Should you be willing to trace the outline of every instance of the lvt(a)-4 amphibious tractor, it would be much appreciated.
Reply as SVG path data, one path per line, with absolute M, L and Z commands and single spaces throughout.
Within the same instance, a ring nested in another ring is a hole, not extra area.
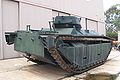
M 21 52 L 25 54 L 23 55 L 30 60 L 37 63 L 41 62 L 45 62 L 53 64 L 59 66 L 63 69 L 69 72 L 75 73 L 79 73 L 84 72 L 90 69 L 98 66 L 103 64 L 106 60 L 111 50 L 112 44 L 111 45 L 111 40 L 107 37 L 98 35 L 97 33 L 91 30 L 81 30 L 80 19 L 76 17 L 72 16 L 56 16 L 52 22 L 52 25 L 50 21 L 50 27 L 49 29 L 45 29 L 43 28 L 40 30 L 34 30 L 30 29 L 30 26 L 27 26 L 27 30 L 24 31 L 20 30 L 13 32 L 7 32 L 5 33 L 6 41 L 8 45 L 14 44 L 14 47 L 15 51 Z

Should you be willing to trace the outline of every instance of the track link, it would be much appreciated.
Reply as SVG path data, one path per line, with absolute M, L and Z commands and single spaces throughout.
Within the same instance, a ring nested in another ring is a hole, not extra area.
M 81 73 L 96 67 L 101 65 L 104 64 L 108 56 L 107 56 L 105 60 L 100 61 L 95 64 L 92 64 L 91 66 L 84 69 L 82 69 L 78 67 L 76 67 L 70 64 L 66 63 L 62 57 L 61 57 L 60 53 L 57 49 L 56 46 L 54 47 L 48 49 L 48 50 L 51 55 L 53 58 L 58 64 L 61 68 L 69 72 L 76 73 Z M 99 39 L 95 38 L 96 39 L 92 38 L 81 38 L 75 37 L 71 36 L 73 37 L 69 36 L 58 36 L 56 39 L 56 41 L 60 39 L 61 40 L 99 40 L 106 41 L 110 41 L 109 39 L 97 38 Z

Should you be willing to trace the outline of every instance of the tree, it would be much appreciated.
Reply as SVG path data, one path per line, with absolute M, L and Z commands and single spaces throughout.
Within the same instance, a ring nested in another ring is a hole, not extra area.
M 119 31 L 120 29 L 120 4 L 115 4 L 117 5 L 114 5 L 105 12 L 105 21 L 106 25 L 105 23 L 106 29 L 107 36 L 112 37 L 117 36 L 118 29 Z

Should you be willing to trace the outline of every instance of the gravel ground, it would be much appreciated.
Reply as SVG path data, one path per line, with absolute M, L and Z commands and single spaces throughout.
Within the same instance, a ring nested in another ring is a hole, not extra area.
M 120 52 L 115 50 L 112 50 L 110 56 L 108 58 L 107 62 L 103 65 L 93 69 L 89 71 L 82 74 L 71 76 L 73 77 L 68 77 L 66 78 L 63 77 L 69 74 L 68 73 L 59 68 L 49 64 L 39 65 L 32 62 L 31 61 L 27 62 L 27 59 L 23 58 L 19 58 L 3 60 L 0 60 L 0 80 L 57 80 L 63 78 L 62 80 L 92 80 L 94 79 L 90 79 L 89 75 L 90 76 L 95 76 L 93 77 L 97 79 L 95 80 L 110 80 L 108 79 L 107 79 L 108 77 L 112 75 L 119 78 L 116 79 L 119 80 L 120 80 L 120 77 L 118 77 L 120 72 Z M 107 77 L 106 79 L 106 74 L 107 76 Z M 89 79 L 86 78 L 88 78 L 89 76 Z M 110 79 L 113 80 L 115 79 Z M 102 73 L 102 77 L 101 75 Z M 83 78 L 85 79 L 82 79 Z

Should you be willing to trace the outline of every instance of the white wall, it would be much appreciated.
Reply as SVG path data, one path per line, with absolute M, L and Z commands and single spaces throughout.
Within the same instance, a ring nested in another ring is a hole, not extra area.
M 85 18 L 81 18 L 81 25 L 83 30 L 87 29 L 86 28 L 86 22 Z
M 98 24 L 97 26 L 98 22 L 90 20 L 87 20 L 87 29 L 89 30 L 93 30 L 97 32 L 98 32 Z
M 57 11 L 52 10 L 52 17 L 61 16 L 69 16 L 69 14 L 65 13 L 64 13 Z
M 103 4 L 103 0 L 95 0 L 98 2 L 95 4 L 99 6 L 96 7 L 98 19 L 100 22 L 105 22 L 104 21 L 104 13 Z M 93 9 L 94 9 L 94 8 L 93 7 Z M 104 24 L 105 23 L 103 23 L 103 24 Z
M 23 3 L 27 3 L 27 4 L 39 7 L 41 7 L 45 8 L 49 10 L 53 10 L 52 9 L 68 13 L 72 15 L 74 15 L 82 17 L 81 23 L 82 27 L 82 29 L 86 29 L 85 18 L 86 18 L 96 21 L 94 22 L 92 23 L 96 23 L 97 20 L 97 23 L 96 27 L 99 28 L 94 30 L 98 31 L 101 35 L 101 33 L 105 35 L 105 30 L 104 21 L 104 17 L 103 4 L 103 0 L 92 0 L 88 1 L 84 0 L 68 0 L 70 1 L 66 0 L 17 0 L 15 1 L 19 1 Z M 93 27 L 95 27 L 88 23 L 88 28 L 93 29 Z M 51 16 L 53 16 L 56 14 L 54 13 L 55 14 Z
M 50 10 L 39 7 L 27 4 L 21 3 L 20 4 L 20 16 L 21 14 L 20 21 L 20 29 L 26 29 L 26 25 L 29 24 L 31 25 L 31 28 L 36 29 L 40 29 L 44 27 L 44 28 L 49 26 L 48 23 L 51 19 L 52 21 L 52 10 Z
M 80 16 L 85 17 L 99 21 L 102 21 L 103 19 L 103 1 L 101 0 L 89 0 L 91 1 L 83 0 L 68 0 L 70 1 L 66 0 L 17 0 L 15 1 L 20 1 L 24 2 L 31 3 L 38 5 L 43 6 L 50 9 L 53 9 L 61 11 L 67 12 L 71 14 L 79 15 Z
M 98 33 L 101 35 L 106 35 L 105 25 L 104 22 L 98 22 Z
M 5 58 L 16 57 L 20 55 L 16 53 L 18 52 L 14 51 L 14 46 L 12 45 L 7 45 L 5 39 L 5 34 L 4 33 L 7 32 L 12 32 L 18 30 L 18 2 L 16 2 L 8 0 L 3 0 L 3 4 L 2 5 L 3 9 L 2 12 L 3 10 L 2 14 L 3 20 L 2 19 L 3 24 L 3 43 L 2 41 L 3 45 L 4 46 L 2 46 L 4 51 L 3 52 L 4 56 L 3 54 L 3 58 Z
M 3 53 L 2 44 L 2 9 L 1 4 L 1 0 L 0 1 L 0 59 L 4 58 L 3 57 Z
M 118 40 L 120 43 L 120 31 L 118 31 Z

